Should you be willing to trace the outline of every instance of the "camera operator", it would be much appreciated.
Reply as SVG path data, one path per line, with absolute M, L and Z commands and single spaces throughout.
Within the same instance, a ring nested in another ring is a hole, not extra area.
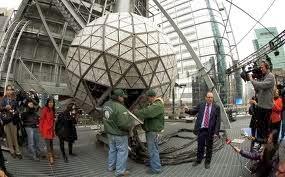
M 28 94 L 30 99 L 32 99 L 34 101 L 34 105 L 36 103 L 38 106 L 39 102 L 39 98 L 36 91 L 34 89 L 30 89 Z
M 263 78 L 262 78 L 258 81 L 254 79 L 253 78 L 251 74 L 249 74 L 249 79 L 251 82 L 256 92 L 258 102 L 256 106 L 257 127 L 257 137 L 262 139 L 266 139 L 267 135 L 268 135 L 269 123 L 273 105 L 273 92 L 275 84 L 275 79 L 274 75 L 270 72 L 270 69 L 269 65 L 266 61 L 262 61 L 260 65 L 260 69 L 263 75 Z

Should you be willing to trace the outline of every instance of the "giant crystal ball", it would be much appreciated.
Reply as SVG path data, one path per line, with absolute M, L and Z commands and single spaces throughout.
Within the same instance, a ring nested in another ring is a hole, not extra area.
M 169 96 L 173 85 L 176 74 L 176 64 L 175 53 L 167 38 L 150 19 L 131 13 L 112 13 L 94 20 L 90 23 L 76 35 L 69 49 L 67 57 L 67 67 L 71 85 L 74 96 L 86 102 L 86 104 L 92 104 L 92 100 L 82 80 L 86 80 L 107 87 L 129 89 L 141 89 L 152 88 L 160 95 L 165 97 Z

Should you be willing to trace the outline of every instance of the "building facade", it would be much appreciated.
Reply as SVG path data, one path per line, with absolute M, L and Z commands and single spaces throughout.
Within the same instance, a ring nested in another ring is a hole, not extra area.
M 50 95 L 59 95 L 63 98 L 69 97 L 76 98 L 81 102 L 80 107 L 95 111 L 95 106 L 98 106 L 107 99 L 114 87 L 118 87 L 128 89 L 128 93 L 135 96 L 134 102 L 144 89 L 149 88 L 157 89 L 158 94 L 170 93 L 173 85 L 165 80 L 174 78 L 176 72 L 172 71 L 176 66 L 175 62 L 171 64 L 167 63 L 158 62 L 158 55 L 167 58 L 162 61 L 168 61 L 173 60 L 163 53 L 169 53 L 169 49 L 158 44 L 169 44 L 161 40 L 168 41 L 161 35 L 157 35 L 160 29 L 155 30 L 151 30 L 148 20 L 142 24 L 144 18 L 138 19 L 142 16 L 147 16 L 147 0 L 137 0 L 133 1 L 119 0 L 40 0 L 23 0 L 14 16 L 5 16 L 5 24 L 2 30 L 4 32 L 0 46 L 0 57 L 1 61 L 0 72 L 1 84 L 2 88 L 9 82 L 13 83 L 17 89 L 28 90 L 32 88 L 40 93 L 44 93 Z M 71 51 L 72 41 L 78 42 L 82 45 L 84 35 L 84 40 L 91 36 L 90 41 L 94 42 L 98 37 L 93 35 L 96 31 L 91 31 L 87 26 L 98 19 L 103 16 L 112 20 L 110 13 L 125 9 L 125 5 L 130 5 L 130 12 L 133 12 L 141 16 L 129 15 L 135 18 L 123 18 L 123 13 L 119 18 L 124 20 L 117 23 L 122 31 L 114 29 L 113 24 L 109 24 L 104 27 L 104 34 L 109 35 L 110 31 L 110 36 L 100 38 L 104 43 L 104 50 L 108 44 L 113 53 L 120 51 L 119 56 L 128 55 L 136 58 L 138 66 L 131 63 L 122 61 L 121 66 L 111 58 L 98 58 L 101 63 L 96 63 L 95 54 L 95 50 L 90 46 L 90 52 L 83 54 L 84 49 L 76 50 L 80 54 L 76 57 L 71 56 L 67 57 L 68 51 Z M 89 62 L 90 66 L 98 68 L 106 67 L 104 71 L 101 75 L 98 71 L 92 72 L 95 75 L 91 75 L 88 82 L 84 76 L 90 73 L 84 72 L 89 70 L 85 62 Z M 89 81 L 102 76 L 101 80 L 109 84 L 95 85 Z M 137 36 L 127 31 L 133 27 L 140 32 Z M 80 77 L 71 77 L 66 73 L 76 73 L 79 70 Z M 70 84 L 75 83 L 74 78 L 79 83 L 72 91 Z M 153 61 L 145 62 L 137 56 L 146 58 Z M 124 38 L 125 43 L 116 41 L 117 38 Z M 124 85 L 118 86 L 120 80 L 126 81 Z M 156 51 L 155 56 L 152 56 L 151 51 Z M 174 51 L 171 56 L 176 61 Z M 70 62 L 70 58 L 74 58 L 76 62 Z M 139 86 L 139 92 L 133 88 Z M 117 79 L 120 74 L 125 77 Z M 168 70 L 165 74 L 161 69 Z M 160 89 L 161 84 L 166 86 Z M 140 87 L 142 82 L 145 87 Z M 133 46 L 133 40 L 137 41 Z M 142 77 L 148 80 L 140 80 Z M 120 50 L 117 50 L 120 43 Z M 141 42 L 141 46 L 137 45 Z M 140 73 L 136 75 L 136 71 Z M 172 73 L 168 72 L 170 69 Z
M 234 85 L 231 78 L 226 76 L 225 73 L 226 68 L 232 65 L 233 60 L 238 60 L 237 51 L 231 48 L 235 46 L 229 23 L 226 26 L 226 10 L 222 4 L 217 3 L 217 1 L 201 0 L 161 0 L 160 3 L 174 20 L 187 38 L 211 77 L 216 86 L 223 103 L 229 103 L 234 96 L 230 92 L 234 90 Z M 198 88 L 206 85 L 200 82 L 202 78 L 197 69 L 194 61 L 175 31 L 166 19 L 157 9 L 154 5 L 150 5 L 150 10 L 154 16 L 154 20 L 157 20 L 160 26 L 167 35 L 174 46 L 176 51 L 178 72 L 177 84 L 186 84 L 186 88 L 176 88 L 176 101 L 182 102 L 195 103 L 204 98 L 206 88 Z M 198 91 L 203 89 L 203 92 Z
M 268 43 L 271 40 L 276 36 L 279 34 L 276 27 L 270 27 L 266 29 L 265 28 L 255 29 L 255 33 L 256 39 L 253 40 L 254 49 L 257 50 Z M 271 59 L 272 64 L 273 66 L 273 70 L 285 69 L 285 58 L 284 49 L 285 48 L 281 47 L 278 49 L 279 55 L 276 56 L 273 51 L 268 55 Z

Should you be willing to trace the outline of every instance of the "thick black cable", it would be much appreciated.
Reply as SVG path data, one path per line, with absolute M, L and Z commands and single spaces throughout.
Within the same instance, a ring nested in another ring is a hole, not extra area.
M 184 132 L 188 132 L 192 134 L 193 136 L 193 130 L 191 129 L 180 129 L 172 133 L 165 135 L 160 138 L 159 143 L 160 146 L 166 143 L 172 138 L 180 138 L 184 140 L 184 141 L 187 140 L 188 142 L 179 146 L 176 146 L 170 147 L 160 151 L 160 156 L 162 166 L 163 165 L 175 165 L 183 163 L 193 162 L 196 160 L 197 146 L 194 146 L 194 144 L 197 140 L 197 138 L 195 137 L 182 136 L 178 134 Z M 134 135 L 131 139 L 129 144 L 130 144 L 131 149 L 130 154 L 130 158 L 139 163 L 144 163 L 149 160 L 148 159 L 148 155 L 147 150 L 146 143 L 141 142 L 138 131 L 139 130 L 141 129 L 140 124 L 133 129 L 133 133 Z M 214 139 L 213 148 L 213 153 L 214 153 L 223 148 L 225 144 L 226 136 L 226 135 L 225 131 L 220 131 L 222 132 L 220 137 Z

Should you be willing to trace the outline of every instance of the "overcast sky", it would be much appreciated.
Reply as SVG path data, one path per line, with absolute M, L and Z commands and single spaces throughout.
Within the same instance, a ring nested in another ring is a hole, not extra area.
M 285 0 L 275 0 L 274 4 L 268 12 L 261 21 L 262 24 L 267 27 L 277 27 L 279 33 L 285 29 L 285 9 L 284 11 L 285 5 Z M 256 22 L 235 7 L 233 6 L 230 14 L 230 18 L 233 29 L 234 35 L 235 33 L 236 42 L 239 42 L 242 37 L 250 30 L 255 23 Z M 250 14 L 256 19 L 259 19 L 269 6 L 274 0 L 233 0 L 231 1 L 240 7 Z M 255 38 L 253 30 L 238 46 L 239 55 L 241 60 L 242 59 L 250 54 L 255 51 L 253 50 L 252 40 Z M 17 8 L 21 1 L 22 0 L 0 0 L 0 7 Z M 224 2 L 225 6 L 229 9 L 229 2 Z M 261 28 L 262 26 L 258 24 L 255 28 Z

